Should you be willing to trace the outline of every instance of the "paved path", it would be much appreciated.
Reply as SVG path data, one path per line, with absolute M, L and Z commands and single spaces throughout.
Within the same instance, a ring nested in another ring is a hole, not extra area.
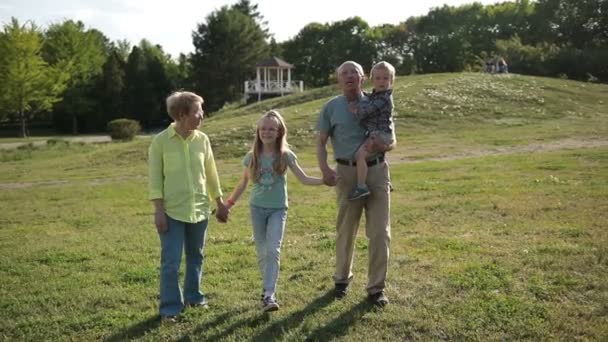
M 20 146 L 25 145 L 31 143 L 35 146 L 40 146 L 45 145 L 48 139 L 55 139 L 66 140 L 72 142 L 98 143 L 110 142 L 111 138 L 106 135 L 89 135 L 91 136 L 59 137 L 56 138 L 50 137 L 47 139 L 37 140 L 35 141 L 20 142 L 0 143 L 0 148 L 5 150 L 10 149 L 14 149 Z M 137 135 L 138 138 L 148 137 L 148 135 Z

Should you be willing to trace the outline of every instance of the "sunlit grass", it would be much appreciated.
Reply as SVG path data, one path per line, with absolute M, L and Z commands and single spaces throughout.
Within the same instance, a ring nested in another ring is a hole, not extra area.
M 5 340 L 333 340 L 607 340 L 608 288 L 606 277 L 608 266 L 608 146 L 604 143 L 608 132 L 606 108 L 601 104 L 607 86 L 516 76 L 505 78 L 469 74 L 439 75 L 400 78 L 395 97 L 415 102 L 398 106 L 399 147 L 389 155 L 393 185 L 391 213 L 391 257 L 387 293 L 392 303 L 382 310 L 373 309 L 365 300 L 367 242 L 362 228 L 356 242 L 353 287 L 344 301 L 334 301 L 331 294 L 335 243 L 335 197 L 331 188 L 303 186 L 289 175 L 290 209 L 284 242 L 278 295 L 282 310 L 264 316 L 257 305 L 260 284 L 250 226 L 246 195 L 234 209 L 228 225 L 211 222 L 207 244 L 203 288 L 211 300 L 209 310 L 186 310 L 180 323 L 164 327 L 157 319 L 158 297 L 159 244 L 146 191 L 146 152 L 149 140 L 87 145 L 61 142 L 0 152 L 0 339 Z M 242 168 L 240 160 L 249 143 L 261 104 L 257 108 L 244 107 L 202 123 L 212 139 L 224 190 L 228 192 L 235 186 Z M 286 99 L 275 100 L 285 114 L 299 159 L 310 174 L 319 175 L 314 154 L 314 124 L 319 108 L 327 98 L 316 92 L 310 102 Z M 495 82 L 491 92 L 515 96 L 528 92 L 522 99 L 476 100 L 472 94 L 486 90 L 485 82 Z M 500 103 L 508 115 L 486 114 L 486 110 Z M 445 115 L 436 109 L 446 105 L 451 112 L 463 115 Z

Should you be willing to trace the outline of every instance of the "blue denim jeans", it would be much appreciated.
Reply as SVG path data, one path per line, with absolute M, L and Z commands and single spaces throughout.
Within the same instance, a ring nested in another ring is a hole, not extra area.
M 204 245 L 206 238 L 208 220 L 195 223 L 187 223 L 173 219 L 167 216 L 168 229 L 165 233 L 159 234 L 161 245 L 160 292 L 160 306 L 159 310 L 161 316 L 170 316 L 179 314 L 184 307 L 184 302 L 194 304 L 203 303 L 204 296 L 200 289 L 200 283 L 202 275 Z M 185 249 L 186 261 L 186 269 L 184 283 L 184 298 L 179 285 L 179 271 L 183 249 Z
M 279 274 L 280 262 L 280 251 L 286 222 L 287 216 L 287 208 L 263 208 L 251 205 L 251 217 L 258 264 L 261 272 L 263 283 L 263 289 L 268 292 L 274 293 L 276 289 Z

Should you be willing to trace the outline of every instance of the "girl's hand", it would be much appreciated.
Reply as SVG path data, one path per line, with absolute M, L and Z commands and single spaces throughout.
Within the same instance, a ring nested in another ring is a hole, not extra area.
M 155 225 L 159 234 L 162 234 L 168 231 L 168 228 L 166 216 L 164 212 L 162 211 L 157 210 L 154 215 L 155 223 Z

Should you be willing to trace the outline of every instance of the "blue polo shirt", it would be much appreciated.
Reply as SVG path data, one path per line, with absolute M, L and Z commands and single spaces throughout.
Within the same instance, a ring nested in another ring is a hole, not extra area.
M 354 160 L 356 151 L 366 138 L 366 130 L 348 109 L 348 99 L 343 95 L 339 95 L 328 101 L 321 110 L 317 126 L 318 132 L 329 135 L 333 149 L 335 159 Z M 368 101 L 367 97 L 363 95 L 360 101 Z

